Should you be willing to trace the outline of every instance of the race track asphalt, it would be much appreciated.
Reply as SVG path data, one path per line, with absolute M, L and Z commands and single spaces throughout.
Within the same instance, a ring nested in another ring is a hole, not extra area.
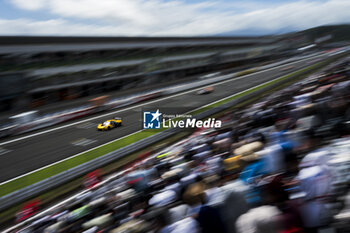
M 95 116 L 86 118 L 84 122 L 79 123 L 82 119 L 74 121 L 76 124 L 69 127 L 60 127 L 59 129 L 13 142 L 8 142 L 17 138 L 14 137 L 1 140 L 0 153 L 0 183 L 34 170 L 103 144 L 140 130 L 142 126 L 141 122 L 142 108 L 151 109 L 166 108 L 167 114 L 181 114 L 191 110 L 231 95 L 292 72 L 327 57 L 327 54 L 320 57 L 312 57 L 293 63 L 293 65 L 288 64 L 249 75 L 242 78 L 234 78 L 224 83 L 215 85 L 215 89 L 213 93 L 206 95 L 196 95 L 196 90 L 187 93 L 164 99 L 160 98 L 156 101 L 152 101 L 141 107 L 137 105 L 117 113 L 112 113 L 107 117 L 105 112 Z M 96 130 L 97 124 L 114 116 L 122 117 L 124 126 L 107 132 L 101 132 Z M 72 121 L 65 124 L 72 124 Z M 18 138 L 24 137 L 22 135 L 17 137 Z M 288 67 L 288 69 L 282 69 Z M 50 129 L 58 127 L 56 126 Z M 30 136 L 31 134 L 25 135 Z

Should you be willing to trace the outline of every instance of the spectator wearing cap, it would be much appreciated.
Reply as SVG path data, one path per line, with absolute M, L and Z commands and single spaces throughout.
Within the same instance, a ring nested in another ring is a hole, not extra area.
M 193 184 L 189 185 L 185 192 L 184 191 L 183 198 L 184 202 L 191 206 L 192 208 L 189 213 L 193 217 L 197 220 L 201 229 L 202 233 L 226 233 L 225 227 L 221 217 L 218 211 L 214 208 L 210 206 L 206 205 L 206 201 L 205 186 L 202 182 L 198 182 Z

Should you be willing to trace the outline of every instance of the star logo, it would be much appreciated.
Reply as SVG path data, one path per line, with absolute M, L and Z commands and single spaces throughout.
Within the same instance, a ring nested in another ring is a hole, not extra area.
M 160 129 L 161 127 L 161 119 L 162 113 L 159 112 L 159 108 L 157 111 L 153 112 L 143 112 L 143 128 L 146 129 Z
M 153 117 L 151 121 L 152 122 L 155 120 L 159 121 L 159 117 L 163 114 L 161 113 L 159 113 L 159 109 L 158 108 L 156 112 L 151 114 Z

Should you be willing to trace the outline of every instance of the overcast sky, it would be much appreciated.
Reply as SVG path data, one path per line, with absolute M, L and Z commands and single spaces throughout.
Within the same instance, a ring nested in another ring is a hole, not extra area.
M 345 23 L 350 23 L 350 0 L 302 0 L 298 1 L 284 0 L 180 0 L 0 0 L 0 35 L 71 35 L 82 36 L 86 35 L 97 36 L 191 36 L 224 34 L 228 33 L 232 35 L 253 35 L 268 34 L 295 31 L 322 25 Z

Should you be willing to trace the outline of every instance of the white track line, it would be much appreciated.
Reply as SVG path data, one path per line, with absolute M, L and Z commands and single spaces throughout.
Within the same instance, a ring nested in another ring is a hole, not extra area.
M 45 166 L 32 171 L 0 183 L 0 186 L 7 183 L 20 178 L 27 175 L 31 174 L 35 172 L 46 168 L 75 157 L 95 149 L 106 145 L 124 138 L 142 131 L 144 130 L 140 130 L 124 136 L 120 138 L 114 140 L 95 147 L 72 156 L 66 158 L 61 160 Z M 255 86 L 240 92 L 234 94 L 215 101 L 203 106 L 197 108 L 193 110 L 191 110 L 183 114 L 187 114 L 189 113 L 210 105 L 232 97 L 243 93 L 250 90 L 266 84 L 270 82 L 274 81 L 284 76 L 285 75 L 283 75 L 274 79 Z M 182 95 L 185 93 L 179 93 L 181 94 L 177 94 L 170 97 L 166 97 L 165 99 L 170 98 L 176 96 Z M 198 89 L 203 89 L 201 88 L 197 88 L 197 89 L 185 92 L 188 93 L 192 92 Z M 237 78 L 240 79 L 246 77 L 253 74 L 248 75 Z M 228 81 L 234 81 L 232 80 L 226 80 L 222 83 L 224 83 Z M 138 106 L 135 106 L 128 109 L 136 108 Z M 114 114 L 112 113 L 107 113 L 109 114 L 105 114 L 105 115 Z M 297 70 L 304 69 L 302 68 L 301 68 Z M 151 102 L 147 102 L 149 103 L 145 103 L 148 104 Z M 142 104 L 142 106 L 145 105 L 145 104 Z M 121 111 L 126 111 L 124 110 L 126 109 L 122 110 Z M 152 102 L 156 102 L 158 101 L 154 101 Z M 74 123 L 72 124 L 76 124 L 78 123 Z M 291 72 L 292 73 L 296 71 Z M 263 70 L 266 71 L 268 70 Z M 286 74 L 287 75 L 290 73 Z M 233 79 L 236 80 L 238 79 Z M 86 121 L 88 120 L 83 120 Z
M 44 134 L 58 130 L 76 125 L 81 123 L 86 122 L 104 117 L 114 114 L 130 110 L 136 108 L 137 108 L 154 103 L 158 102 L 175 97 L 183 95 L 200 90 L 204 87 L 199 87 L 194 89 L 176 94 L 158 99 L 148 102 L 143 103 L 135 106 L 133 106 L 123 109 L 101 115 L 76 122 L 65 125 L 51 129 L 39 132 L 29 135 L 14 139 L 0 143 L 0 147 L 1 146 L 26 139 Z M 287 66 L 310 59 L 311 58 L 307 58 L 290 63 L 289 63 L 279 66 L 273 67 L 268 69 L 256 72 L 239 77 L 235 78 L 234 80 L 238 80 L 254 75 L 269 71 L 275 69 L 281 68 L 282 67 Z M 215 86 L 226 83 L 232 81 L 234 81 L 232 79 L 228 79 L 217 83 L 211 84 L 209 85 L 214 86 Z M 316 58 L 322 56 L 326 56 L 323 54 L 315 56 L 312 58 Z

